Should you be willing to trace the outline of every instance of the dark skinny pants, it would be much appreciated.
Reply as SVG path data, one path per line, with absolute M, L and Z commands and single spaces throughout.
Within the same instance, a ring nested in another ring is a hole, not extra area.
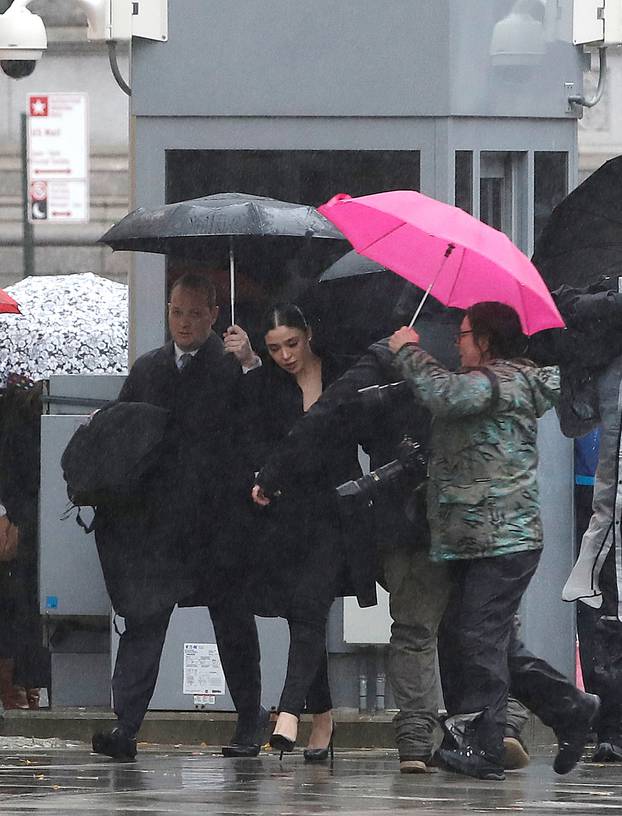
M 298 579 L 287 618 L 290 631 L 290 644 L 286 677 L 278 710 L 298 716 L 305 710 L 310 713 L 324 713 L 332 708 L 328 676 L 328 665 L 326 647 L 326 627 L 329 611 L 343 577 L 344 563 L 343 556 L 329 539 L 320 539 L 314 552 L 315 564 L 326 564 L 326 571 L 320 572 L 316 567 L 304 570 Z
M 547 725 L 556 730 L 565 726 L 581 694 L 571 682 L 546 662 L 529 652 L 517 635 L 515 618 L 521 599 L 538 564 L 540 554 L 538 550 L 521 552 L 513 555 L 455 561 L 450 565 L 455 585 L 443 623 L 444 635 L 440 642 L 451 645 L 451 649 L 444 649 L 441 657 L 443 690 L 446 707 L 450 715 L 485 712 L 477 727 L 477 737 L 482 747 L 494 756 L 501 756 L 506 719 L 507 696 L 509 692 L 540 718 Z
M 279 711 L 299 716 L 304 710 L 312 714 L 319 714 L 333 709 L 328 677 L 328 665 L 325 634 L 326 617 L 323 621 L 304 621 L 288 619 L 290 631 L 290 645 L 286 678 L 279 704 Z
M 136 734 L 144 718 L 156 684 L 161 654 L 173 608 L 169 607 L 147 618 L 129 617 L 125 619 L 125 630 L 121 636 L 112 681 L 114 710 L 121 724 L 132 734 Z M 261 686 L 259 645 L 254 615 L 240 608 L 237 603 L 209 607 L 219 653 L 228 687 L 238 714 L 237 732 L 241 741 L 253 742 L 260 703 Z

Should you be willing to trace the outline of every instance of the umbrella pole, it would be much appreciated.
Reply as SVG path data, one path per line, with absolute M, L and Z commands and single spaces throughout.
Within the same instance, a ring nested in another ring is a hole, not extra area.
M 438 279 L 448 258 L 449 258 L 455 248 L 454 244 L 448 244 L 441 264 L 435 276 L 425 292 L 408 326 L 410 328 L 412 328 L 422 309 L 434 285 Z
M 231 326 L 235 325 L 235 266 L 233 246 L 232 240 L 230 241 L 229 252 L 229 262 L 230 284 L 230 306 Z

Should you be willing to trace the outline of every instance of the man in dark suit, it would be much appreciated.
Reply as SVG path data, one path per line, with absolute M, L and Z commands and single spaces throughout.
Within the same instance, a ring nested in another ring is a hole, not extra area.
M 227 683 L 238 713 L 238 722 L 231 744 L 222 748 L 225 756 L 257 756 L 269 714 L 260 707 L 259 644 L 254 616 L 244 605 L 235 586 L 240 586 L 233 557 L 235 531 L 228 520 L 233 516 L 225 505 L 234 471 L 231 456 L 233 405 L 236 385 L 243 372 L 259 364 L 244 332 L 236 326 L 227 331 L 224 344 L 212 329 L 218 314 L 214 287 L 204 275 L 186 274 L 173 285 L 168 308 L 168 323 L 172 340 L 161 348 L 149 352 L 136 360 L 120 393 L 120 401 L 149 403 L 171 411 L 170 431 L 165 451 L 143 489 L 144 497 L 139 507 L 98 507 L 95 519 L 96 541 L 106 583 L 115 611 L 125 618 L 112 680 L 116 728 L 93 735 L 93 751 L 117 758 L 133 758 L 136 753 L 136 736 L 152 697 L 169 620 L 174 606 L 208 606 Z

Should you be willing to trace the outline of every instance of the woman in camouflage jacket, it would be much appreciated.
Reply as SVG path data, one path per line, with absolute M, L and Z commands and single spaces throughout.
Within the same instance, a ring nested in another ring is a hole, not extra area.
M 450 717 L 446 726 L 457 739 L 457 749 L 439 752 L 447 765 L 461 773 L 485 779 L 503 779 L 503 736 L 513 657 L 518 649 L 514 621 L 522 597 L 537 566 L 543 544 L 536 475 L 537 457 L 537 418 L 556 404 L 559 392 L 558 368 L 540 368 L 519 356 L 526 344 L 517 313 L 503 303 L 478 303 L 466 311 L 457 339 L 461 368 L 452 374 L 418 346 L 419 335 L 408 327 L 398 330 L 389 341 L 397 363 L 415 396 L 432 414 L 428 493 L 428 515 L 431 531 L 431 559 L 448 563 L 455 587 L 446 618 L 452 626 L 455 674 L 449 678 L 453 700 L 444 694 Z M 548 718 L 561 744 L 554 765 L 556 772 L 567 773 L 577 762 L 589 734 L 589 727 L 599 700 L 576 690 L 565 678 L 539 658 L 533 658 L 534 684 L 512 692 L 537 714 L 543 697 L 556 700 L 556 714 Z

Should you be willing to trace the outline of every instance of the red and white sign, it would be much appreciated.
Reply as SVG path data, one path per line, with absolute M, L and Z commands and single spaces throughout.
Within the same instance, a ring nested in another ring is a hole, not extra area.
M 30 222 L 85 222 L 89 220 L 88 203 L 88 95 L 81 93 L 48 93 L 28 95 L 28 169 L 30 200 Z

